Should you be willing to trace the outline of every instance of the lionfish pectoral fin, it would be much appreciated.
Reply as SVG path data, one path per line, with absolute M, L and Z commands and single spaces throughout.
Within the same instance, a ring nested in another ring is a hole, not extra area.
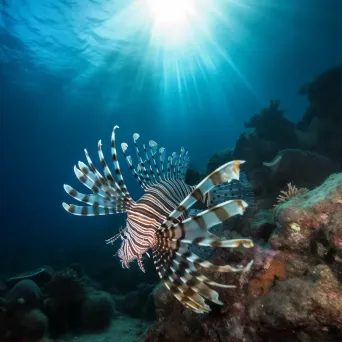
M 246 176 L 244 172 L 240 172 L 239 179 L 232 180 L 231 182 L 225 182 L 220 184 L 216 186 L 211 190 L 208 193 L 205 199 L 205 203 L 209 208 L 214 206 L 225 201 L 234 199 L 238 198 L 243 200 L 248 203 L 248 206 L 251 207 L 254 202 L 254 194 L 253 189 Z
M 91 159 L 86 149 L 85 154 L 89 167 L 82 162 L 78 162 L 78 167 L 74 165 L 74 172 L 79 181 L 92 191 L 92 194 L 82 194 L 68 185 L 64 185 L 65 191 L 72 197 L 77 200 L 87 204 L 87 206 L 79 206 L 63 203 L 63 208 L 70 213 L 77 215 L 88 216 L 105 215 L 125 212 L 131 208 L 134 202 L 128 192 L 122 176 L 117 156 L 115 138 L 115 131 L 119 126 L 115 126 L 112 132 L 111 143 L 112 158 L 115 171 L 115 179 L 104 158 L 102 151 L 102 146 L 101 139 L 98 143 L 98 154 L 103 170 L 103 176 L 97 169 Z
M 206 313 L 210 311 L 210 307 L 205 303 L 205 300 L 221 305 L 223 304 L 219 299 L 219 294 L 208 286 L 218 286 L 228 288 L 234 286 L 230 285 L 220 284 L 207 278 L 198 271 L 197 267 L 200 266 L 219 272 L 239 272 L 243 271 L 244 267 L 221 266 L 217 266 L 199 258 L 196 254 L 192 253 L 186 246 L 189 244 L 195 244 L 214 247 L 234 247 L 243 246 L 248 248 L 253 246 L 253 242 L 249 239 L 221 240 L 210 233 L 208 229 L 232 216 L 243 213 L 247 207 L 247 203 L 242 200 L 231 200 L 220 204 L 197 215 L 175 224 L 168 228 L 158 230 L 156 234 L 156 245 L 153 250 L 154 262 L 158 273 L 166 286 L 180 302 L 198 312 Z
M 141 271 L 145 273 L 145 270 L 143 265 L 143 261 L 141 256 L 138 256 L 137 259 L 138 265 Z
M 244 161 L 235 160 L 237 161 L 232 161 L 223 165 L 214 171 L 209 175 L 202 180 L 193 190 L 165 220 L 162 224 L 159 229 L 163 230 L 168 228 L 175 223 L 177 219 L 187 211 L 189 210 L 192 205 L 198 201 L 204 201 L 206 194 L 216 186 L 222 183 L 226 182 L 230 182 L 233 180 L 238 180 L 240 172 L 240 166 Z

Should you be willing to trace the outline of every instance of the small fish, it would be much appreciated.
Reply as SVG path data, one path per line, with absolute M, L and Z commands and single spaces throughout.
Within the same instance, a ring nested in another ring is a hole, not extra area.
M 64 185 L 65 191 L 76 200 L 86 203 L 87 207 L 63 203 L 64 209 L 74 215 L 90 216 L 127 213 L 126 227 L 105 242 L 112 243 L 120 238 L 122 242 L 117 254 L 123 267 L 128 268 L 132 260 L 137 260 L 140 269 L 144 272 L 143 255 L 151 250 L 156 269 L 164 284 L 184 306 L 198 313 L 206 313 L 210 311 L 210 307 L 205 300 L 222 305 L 218 293 L 210 287 L 234 288 L 236 286 L 217 283 L 198 272 L 198 266 L 220 272 L 239 272 L 249 269 L 253 261 L 245 267 L 217 266 L 201 258 L 189 249 L 192 244 L 198 246 L 232 248 L 242 246 L 249 249 L 254 243 L 249 239 L 223 240 L 210 233 L 208 229 L 226 220 L 232 216 L 244 213 L 248 205 L 243 199 L 231 199 L 231 191 L 228 185 L 231 181 L 239 179 L 241 161 L 234 161 L 224 164 L 202 180 L 197 186 L 190 186 L 185 183 L 185 177 L 189 161 L 188 152 L 182 148 L 178 154 L 174 152 L 167 157 L 165 148 L 159 147 L 156 142 L 151 140 L 148 145 L 142 144 L 142 152 L 138 145 L 139 134 L 133 134 L 137 164 L 135 165 L 131 156 L 127 154 L 128 146 L 125 142 L 121 144 L 123 154 L 134 176 L 145 192 L 139 200 L 134 201 L 128 191 L 122 176 L 117 154 L 115 134 L 118 126 L 114 126 L 110 144 L 115 173 L 111 172 L 104 158 L 101 140 L 98 144 L 98 153 L 103 169 L 103 175 L 98 171 L 85 149 L 85 153 L 89 167 L 80 161 L 74 168 L 75 176 L 93 193 L 84 195 L 68 185 Z M 209 208 L 189 218 L 188 210 L 198 201 L 202 202 Z M 217 194 L 222 195 L 223 202 L 219 200 Z M 226 192 L 230 192 L 228 196 L 226 201 Z

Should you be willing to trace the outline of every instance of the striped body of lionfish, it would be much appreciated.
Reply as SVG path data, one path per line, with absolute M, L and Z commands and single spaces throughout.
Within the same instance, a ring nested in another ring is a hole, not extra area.
M 208 229 L 238 214 L 242 215 L 246 209 L 248 204 L 242 199 L 231 199 L 235 196 L 243 194 L 237 186 L 233 192 L 231 184 L 239 183 L 241 161 L 232 161 L 221 166 L 205 178 L 196 186 L 190 186 L 185 183 L 185 177 L 189 160 L 188 153 L 182 148 L 179 154 L 174 153 L 167 157 L 165 149 L 153 141 L 149 141 L 148 147 L 142 145 L 144 153 L 140 152 L 138 144 L 139 134 L 135 133 L 133 137 L 138 165 L 134 165 L 132 157 L 127 154 L 128 145 L 122 142 L 121 147 L 126 160 L 132 172 L 144 191 L 143 195 L 137 202 L 132 199 L 127 189 L 122 176 L 117 155 L 115 133 L 118 126 L 114 126 L 111 139 L 111 153 L 115 171 L 113 175 L 104 158 L 101 141 L 98 144 L 98 153 L 103 169 L 103 176 L 95 167 L 86 150 L 85 154 L 89 167 L 80 161 L 74 168 L 75 176 L 93 193 L 83 194 L 64 184 L 65 191 L 76 200 L 86 203 L 87 207 L 63 203 L 65 210 L 75 215 L 89 216 L 127 213 L 126 227 L 106 242 L 112 243 L 119 238 L 123 239 L 118 254 L 123 267 L 129 267 L 129 263 L 136 259 L 141 270 L 144 271 L 142 256 L 152 250 L 153 259 L 157 271 L 164 284 L 183 305 L 199 313 L 209 312 L 210 308 L 204 299 L 222 305 L 218 293 L 209 286 L 232 288 L 236 286 L 217 283 L 199 272 L 198 266 L 220 272 L 240 272 L 250 268 L 252 261 L 246 266 L 234 267 L 227 265 L 215 265 L 192 252 L 190 245 L 213 247 L 253 247 L 251 239 L 237 239 L 231 240 L 221 239 L 210 233 Z M 190 208 L 198 201 L 204 203 L 208 209 L 195 213 L 192 217 Z

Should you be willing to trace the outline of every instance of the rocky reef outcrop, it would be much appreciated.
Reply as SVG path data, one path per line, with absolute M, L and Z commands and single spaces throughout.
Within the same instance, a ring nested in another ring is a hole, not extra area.
M 341 256 L 342 244 L 342 173 L 331 175 L 317 188 L 291 197 L 277 205 L 273 210 L 274 223 L 276 228 L 270 237 L 267 245 L 257 244 L 254 250 L 255 263 L 251 270 L 235 278 L 236 289 L 219 290 L 221 299 L 224 303 L 224 307 L 213 307 L 210 315 L 198 315 L 182 307 L 162 285 L 154 291 L 157 322 L 151 330 L 147 341 L 182 341 L 186 342 L 223 341 L 320 341 L 342 340 L 342 260 Z M 231 282 L 231 275 L 220 275 L 213 273 L 209 275 L 215 280 Z M 234 255 L 216 255 L 216 262 L 223 262 Z

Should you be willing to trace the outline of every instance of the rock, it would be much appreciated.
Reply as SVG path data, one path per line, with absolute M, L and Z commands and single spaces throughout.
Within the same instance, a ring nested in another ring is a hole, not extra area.
M 220 151 L 211 156 L 208 161 L 206 167 L 206 174 L 208 175 L 216 169 L 224 164 L 233 160 L 233 150 L 231 149 L 226 149 L 222 151 Z
M 22 280 L 31 280 L 35 282 L 39 287 L 43 286 L 53 278 L 54 274 L 54 272 L 52 268 L 48 266 L 45 266 L 33 271 L 19 274 L 9 278 L 6 281 L 8 286 L 11 287 L 15 285 L 17 283 Z
M 112 297 L 109 293 L 102 291 L 95 291 L 88 294 L 87 298 L 83 301 L 81 312 L 81 319 L 83 327 L 87 330 L 93 331 L 97 331 L 105 329 L 109 325 L 114 313 L 115 309 L 115 303 Z
M 261 168 L 263 165 L 263 161 L 267 160 L 273 157 L 277 152 L 279 148 L 275 142 L 264 139 L 259 137 L 254 133 L 242 133 L 236 143 L 232 159 L 237 160 L 243 160 L 248 161 L 243 166 L 243 171 L 248 173 L 251 171 Z
M 252 321 L 258 324 L 264 330 L 272 330 L 277 331 L 281 325 L 283 330 L 302 331 L 309 333 L 311 337 L 316 332 L 322 332 L 323 326 L 330 330 L 334 328 L 342 332 L 342 287 L 330 270 L 326 265 L 319 265 L 311 271 L 317 273 L 318 277 L 316 281 L 306 279 L 294 278 L 277 283 L 273 289 L 263 296 L 256 299 L 249 309 L 249 315 Z
M 24 279 L 16 283 L 16 284 L 5 296 L 5 298 L 11 308 L 35 308 L 40 307 L 41 303 L 42 295 L 41 291 L 37 284 L 33 281 L 28 279 Z
M 294 198 L 278 205 L 275 209 L 275 223 L 281 228 L 271 240 L 271 244 L 277 249 L 292 251 L 299 253 L 309 253 L 317 256 L 317 243 L 322 242 L 329 245 L 341 258 L 342 254 L 342 172 L 331 176 L 320 186 L 302 196 Z
M 329 160 L 329 159 L 312 152 L 304 151 L 296 149 L 287 149 L 279 151 L 275 158 L 269 162 L 264 162 L 264 165 L 270 169 L 273 182 L 282 187 L 291 182 L 298 187 L 312 188 L 319 185 L 322 182 L 331 174 L 340 170 L 339 166 Z
M 137 288 L 137 289 L 126 294 L 123 303 L 121 300 L 121 306 L 123 313 L 124 313 L 136 318 L 140 318 L 153 319 L 155 316 L 155 312 L 153 300 L 150 296 L 154 289 L 155 285 L 145 283 L 141 283 Z
M 301 122 L 299 123 L 299 127 L 304 127 L 309 124 L 314 117 L 321 117 L 324 119 L 328 118 L 334 122 L 342 121 L 342 111 L 340 106 L 342 102 L 341 94 L 342 74 L 341 67 L 337 66 L 329 69 L 319 75 L 311 82 L 305 84 L 299 89 L 299 94 L 306 96 L 308 99 L 310 104 Z
M 21 313 L 18 318 L 18 322 L 19 326 L 20 334 L 25 340 L 32 341 L 37 341 L 41 339 L 47 332 L 48 328 L 48 319 L 44 313 L 37 309 L 32 309 L 32 310 Z

